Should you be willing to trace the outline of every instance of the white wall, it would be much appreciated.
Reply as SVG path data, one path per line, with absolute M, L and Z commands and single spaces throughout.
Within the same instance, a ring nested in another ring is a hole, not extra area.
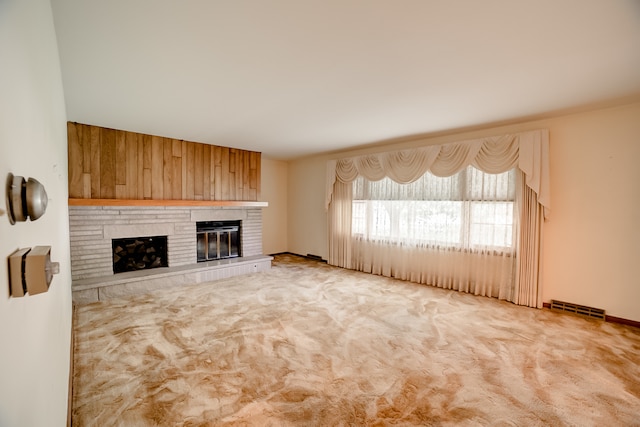
M 289 162 L 289 238 L 288 243 L 289 251 L 301 255 L 311 254 L 320 256 L 324 259 L 328 260 L 328 235 L 327 218 L 324 207 L 326 163 L 327 156 L 316 156 Z
M 0 194 L 5 199 L 5 183 L 8 172 L 38 179 L 45 187 L 49 197 L 47 213 L 37 221 L 10 225 L 6 212 L 0 215 L 0 332 L 0 426 L 61 426 L 66 424 L 70 357 L 71 315 L 70 266 L 67 197 L 66 117 L 56 40 L 49 0 L 2 0 L 0 4 L 0 117 Z M 48 293 L 18 298 L 10 298 L 6 257 L 18 248 L 37 246 L 50 244 L 52 259 L 60 262 L 61 272 L 54 279 Z M 2 201 L 0 209 L 6 210 Z
M 327 218 L 323 206 L 326 159 L 415 146 L 459 141 L 471 138 L 543 128 L 550 129 L 551 197 L 551 219 L 545 224 L 544 243 L 543 297 L 545 302 L 557 299 L 605 309 L 609 315 L 640 321 L 640 227 L 638 223 L 640 219 L 640 103 L 517 124 L 412 141 L 330 155 L 315 156 L 292 161 L 289 166 L 289 250 L 299 254 L 315 253 L 326 259 L 328 255 L 327 236 Z
M 269 206 L 262 209 L 262 221 L 263 225 L 262 236 L 262 242 L 263 254 L 274 254 L 288 251 L 288 189 L 287 185 L 288 173 L 288 162 L 268 159 L 263 157 L 261 164 L 261 192 L 260 201 L 264 201 L 268 202 Z
M 543 295 L 546 300 L 557 299 L 605 309 L 609 315 L 640 321 L 640 104 L 624 108 L 610 109 L 572 116 L 553 122 L 550 135 L 552 209 L 551 218 L 545 226 L 544 281 Z

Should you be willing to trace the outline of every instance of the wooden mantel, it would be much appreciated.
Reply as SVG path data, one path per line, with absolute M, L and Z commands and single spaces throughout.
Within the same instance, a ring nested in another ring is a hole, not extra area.
M 268 202 L 258 201 L 201 200 L 166 200 L 144 199 L 97 199 L 69 198 L 68 202 L 69 206 L 152 206 L 156 207 L 160 206 L 177 207 L 268 207 Z

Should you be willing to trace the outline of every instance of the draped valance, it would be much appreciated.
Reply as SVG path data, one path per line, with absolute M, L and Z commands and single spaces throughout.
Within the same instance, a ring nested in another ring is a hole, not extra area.
M 352 182 L 360 175 L 370 180 L 376 181 L 387 177 L 399 183 L 406 184 L 416 180 L 427 172 L 442 177 L 454 175 L 470 165 L 488 173 L 501 173 L 516 167 L 523 171 L 526 178 L 526 185 L 537 194 L 538 203 L 543 206 L 545 219 L 550 215 L 549 160 L 549 137 L 548 130 L 544 129 L 494 137 L 490 137 L 440 145 L 436 145 L 371 154 L 328 161 L 327 167 L 326 202 L 327 209 L 332 199 L 333 187 L 336 180 L 346 183 Z

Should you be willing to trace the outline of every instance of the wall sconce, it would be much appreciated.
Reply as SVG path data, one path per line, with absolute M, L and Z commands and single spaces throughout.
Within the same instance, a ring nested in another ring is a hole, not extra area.
M 34 178 L 30 178 L 26 180 L 21 176 L 15 176 L 9 172 L 7 179 L 6 188 L 6 196 L 7 212 L 9 220 L 12 225 L 19 221 L 24 222 L 28 218 L 34 221 L 41 217 L 46 211 L 48 200 L 46 192 L 43 185 Z

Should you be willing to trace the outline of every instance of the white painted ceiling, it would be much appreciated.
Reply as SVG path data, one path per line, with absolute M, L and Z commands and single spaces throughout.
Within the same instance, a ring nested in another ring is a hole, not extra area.
M 263 152 L 264 157 L 285 159 L 404 137 L 514 119 L 640 93 L 640 0 L 157 0 L 52 0 L 63 78 L 68 120 L 77 122 Z

